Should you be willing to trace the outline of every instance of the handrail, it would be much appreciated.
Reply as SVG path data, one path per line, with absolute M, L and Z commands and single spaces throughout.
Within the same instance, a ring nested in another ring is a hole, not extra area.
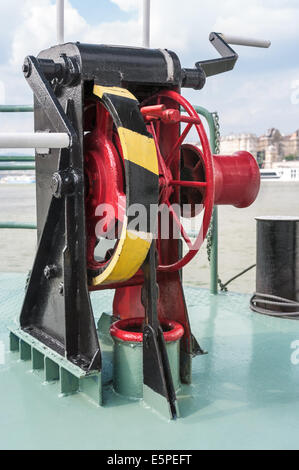
M 1 165 L 0 163 L 0 171 L 20 171 L 35 170 L 35 165 L 20 165 L 22 164 L 14 165 L 10 165 L 6 164 Z
M 33 156 L 0 156 L 0 162 L 35 162 L 35 157 Z
M 38 228 L 33 224 L 29 224 L 14 222 L 0 222 L 0 229 L 24 229 L 29 230 Z
M 27 105 L 0 105 L 0 112 L 10 113 L 13 112 L 33 112 L 34 110 L 33 106 Z
M 210 260 L 210 288 L 211 294 L 218 295 L 218 284 L 219 280 L 218 271 L 218 209 L 215 205 L 213 212 L 210 228 L 210 241 L 211 245 Z M 217 140 L 216 127 L 215 120 L 213 114 L 206 109 L 202 107 L 198 106 L 194 106 L 195 111 L 206 119 L 209 127 L 210 137 L 210 143 L 212 154 L 215 154 L 217 149 Z

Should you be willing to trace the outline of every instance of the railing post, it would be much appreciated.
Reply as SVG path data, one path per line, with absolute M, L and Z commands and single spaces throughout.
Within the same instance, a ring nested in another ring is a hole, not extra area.
M 57 17 L 57 43 L 59 44 L 63 44 L 64 42 L 64 0 L 57 0 L 56 3 L 56 7 L 57 13 L 56 11 Z
M 210 288 L 211 294 L 218 295 L 218 207 L 214 207 L 213 214 L 211 224 L 211 244 L 210 267 Z
M 143 0 L 143 47 L 148 48 L 150 47 L 150 18 L 151 4 L 150 0 Z
M 212 220 L 211 225 L 211 246 L 210 269 L 210 288 L 211 294 L 216 295 L 218 294 L 218 278 L 219 280 L 218 271 L 218 208 L 219 207 L 215 206 L 213 212 Z M 217 132 L 215 119 L 216 115 L 214 113 L 213 118 L 213 132 L 210 136 L 211 145 L 211 149 L 213 154 L 219 153 L 218 137 Z
M 218 209 L 215 205 L 213 212 L 210 229 L 210 242 L 211 246 L 210 257 L 210 288 L 211 294 L 217 295 L 218 293 L 218 228 Z M 204 116 L 208 123 L 210 135 L 210 142 L 212 154 L 217 154 L 219 151 L 218 144 L 218 140 L 219 136 L 217 130 L 217 122 L 218 116 L 215 112 L 214 115 L 205 109 L 196 105 L 194 108 L 198 114 Z

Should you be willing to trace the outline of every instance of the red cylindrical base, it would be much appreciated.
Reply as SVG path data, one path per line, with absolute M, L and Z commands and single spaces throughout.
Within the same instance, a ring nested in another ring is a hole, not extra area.
M 135 319 L 127 319 L 118 321 L 113 324 L 110 329 L 110 334 L 114 337 L 126 342 L 135 342 L 139 343 L 143 342 L 143 335 L 142 330 L 144 319 L 142 318 L 137 318 Z M 164 338 L 166 342 L 174 342 L 179 340 L 183 337 L 184 333 L 184 329 L 182 325 L 176 322 L 168 320 L 164 320 L 162 326 L 161 324 L 164 334 Z
M 225 156 L 215 155 L 214 158 L 215 184 L 215 205 L 232 205 L 239 208 L 244 208 L 249 206 L 256 200 L 260 187 L 260 171 L 257 163 L 254 157 L 248 152 L 244 151 L 240 151 L 231 156 Z

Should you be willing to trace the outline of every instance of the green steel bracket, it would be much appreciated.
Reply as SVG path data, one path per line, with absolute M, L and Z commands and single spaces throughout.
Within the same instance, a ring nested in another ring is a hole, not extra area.
M 61 395 L 66 396 L 78 393 L 82 393 L 88 396 L 94 402 L 98 405 L 102 405 L 102 388 L 101 373 L 95 372 L 89 373 L 84 371 L 80 368 L 71 363 L 66 359 L 44 345 L 23 331 L 19 328 L 10 328 L 10 351 L 18 353 L 21 360 L 29 362 L 33 371 L 43 371 L 45 383 L 60 382 L 60 389 Z
M 107 337 L 112 341 L 110 333 L 110 328 L 114 320 L 115 321 L 116 321 L 116 317 L 115 320 L 112 315 L 106 313 L 102 313 L 102 314 L 99 320 L 98 319 L 97 327 L 98 333 Z

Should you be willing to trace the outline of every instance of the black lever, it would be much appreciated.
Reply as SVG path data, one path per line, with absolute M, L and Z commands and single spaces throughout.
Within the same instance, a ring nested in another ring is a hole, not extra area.
M 209 40 L 221 56 L 221 58 L 208 60 L 204 61 L 200 61 L 195 64 L 196 68 L 194 69 L 182 69 L 182 87 L 200 89 L 205 85 L 206 77 L 208 77 L 233 70 L 239 56 L 230 46 L 229 44 L 233 44 L 243 46 L 265 48 L 269 48 L 272 42 L 268 41 L 265 41 L 229 36 L 219 33 L 212 32 L 210 35 Z
M 204 71 L 206 77 L 212 76 L 229 71 L 233 69 L 238 59 L 238 55 L 228 44 L 219 33 L 211 33 L 209 39 L 212 44 L 221 56 L 221 58 L 197 62 L 195 67 Z
M 144 279 L 144 285 L 142 291 L 142 301 L 145 308 L 145 324 L 143 332 L 143 365 L 144 387 L 144 401 L 150 406 L 171 419 L 175 419 L 179 415 L 176 396 L 167 352 L 163 332 L 158 317 L 158 287 L 156 279 L 156 246 L 155 241 L 153 241 L 147 258 L 143 265 Z

